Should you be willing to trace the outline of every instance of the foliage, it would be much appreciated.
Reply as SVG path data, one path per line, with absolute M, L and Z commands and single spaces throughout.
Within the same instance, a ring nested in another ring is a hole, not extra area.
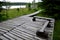
M 59 18 L 58 17 L 60 18 L 59 14 L 60 16 L 60 0 L 42 0 L 43 2 L 38 5 L 40 5 L 43 10 L 44 8 L 44 14 L 46 14 L 55 18 Z
M 28 3 L 27 5 L 29 10 L 31 10 L 31 3 Z
M 0 2 L 0 12 L 2 11 L 2 3 L 4 2 Z M 0 20 L 1 21 L 3 15 L 0 13 Z
M 0 13 L 2 10 L 2 3 L 4 2 L 0 2 Z
M 39 9 L 42 8 L 42 2 L 38 2 L 37 5 L 37 6 Z

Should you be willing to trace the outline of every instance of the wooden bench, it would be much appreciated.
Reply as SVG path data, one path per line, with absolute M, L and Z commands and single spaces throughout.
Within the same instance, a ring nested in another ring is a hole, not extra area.
M 50 25 L 53 21 L 54 24 L 55 20 L 53 18 L 49 18 L 45 17 L 34 16 L 34 17 L 39 19 L 48 20 L 49 22 L 47 27 L 53 27 Z
M 34 16 L 32 20 L 35 21 L 39 21 L 41 19 L 43 19 L 42 21 L 45 21 L 46 21 L 43 26 L 43 28 L 42 28 L 37 31 L 44 32 L 44 30 L 47 26 L 49 22 L 49 21 L 45 19 L 45 20 L 44 19 L 39 17 L 35 16 L 35 18 Z M 36 19 L 40 19 L 38 20 L 36 20 Z
M 32 20 L 35 22 L 35 21 L 39 21 L 37 22 L 41 21 L 36 19 L 42 19 L 42 21 L 45 20 L 46 21 L 40 30 L 39 28 L 38 31 L 36 33 L 37 36 L 40 37 L 44 38 L 48 38 L 48 33 L 45 32 L 45 29 L 49 23 L 50 20 L 48 19 L 46 19 L 43 17 L 34 16 Z

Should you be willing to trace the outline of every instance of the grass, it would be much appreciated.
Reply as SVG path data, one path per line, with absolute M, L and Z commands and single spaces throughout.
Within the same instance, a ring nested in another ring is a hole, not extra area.
M 55 24 L 54 33 L 54 38 L 53 36 L 54 40 L 60 40 L 60 20 L 56 20 Z
M 55 24 L 54 29 L 53 40 L 60 40 L 60 19 L 58 20 L 54 20 L 56 21 Z M 52 16 L 48 16 L 41 13 L 37 14 L 37 16 L 46 17 L 50 17 Z
M 28 10 L 28 8 L 20 8 L 19 11 L 16 9 L 14 9 L 4 10 L 1 12 L 0 13 L 0 14 L 4 14 L 3 15 L 1 18 L 0 16 L 0 21 L 2 18 L 2 21 L 5 20 L 14 18 L 20 16 L 29 14 L 34 12 L 34 10 Z

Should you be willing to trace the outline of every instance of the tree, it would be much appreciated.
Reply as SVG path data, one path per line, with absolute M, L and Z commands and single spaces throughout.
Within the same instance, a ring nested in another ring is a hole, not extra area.
M 59 14 L 60 16 L 60 11 L 59 13 L 60 9 L 60 0 L 42 0 L 43 2 L 42 1 L 42 5 L 41 9 L 42 7 L 45 11 L 45 15 L 46 14 L 50 16 L 53 16 L 55 18 L 59 16 L 60 18 Z
M 11 7 L 9 2 L 5 2 L 6 8 L 6 16 L 8 19 L 9 15 L 8 17 L 8 11 L 10 7 Z
M 2 6 L 7 5 L 5 4 L 9 4 L 5 2 L 0 2 L 0 21 L 5 20 L 7 18 L 3 16 L 7 16 L 8 17 L 7 11 L 6 10 L 6 14 L 1 10 L 3 10 Z M 5 6 L 8 8 L 9 10 L 9 6 Z
M 36 5 L 35 4 L 35 0 L 33 0 L 32 3 L 32 7 L 34 10 Z
M 28 3 L 27 6 L 28 10 L 31 10 L 31 3 Z
M 37 5 L 38 8 L 42 8 L 41 5 L 42 7 L 42 2 L 38 2 Z
M 2 10 L 2 3 L 4 3 L 0 1 L 0 13 Z
M 2 10 L 2 3 L 4 3 L 0 1 L 0 13 Z M 2 14 L 1 12 L 0 15 L 0 21 L 3 21 L 1 20 L 3 15 Z

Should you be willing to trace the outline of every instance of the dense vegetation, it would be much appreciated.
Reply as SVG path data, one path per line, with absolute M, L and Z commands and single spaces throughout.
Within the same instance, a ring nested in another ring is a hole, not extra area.
M 0 2 L 0 12 L 2 11 L 3 10 L 2 7 L 3 2 Z M 2 19 L 2 14 L 0 13 L 0 20 Z
M 39 7 L 45 10 L 43 11 L 45 16 L 46 15 L 47 15 L 52 17 L 56 19 L 59 19 L 60 17 L 60 0 L 41 0 L 44 2 L 41 2 L 37 5 L 41 6 Z

